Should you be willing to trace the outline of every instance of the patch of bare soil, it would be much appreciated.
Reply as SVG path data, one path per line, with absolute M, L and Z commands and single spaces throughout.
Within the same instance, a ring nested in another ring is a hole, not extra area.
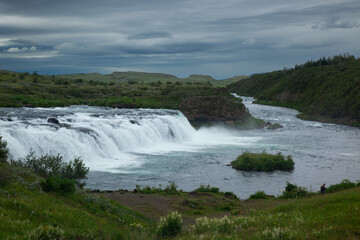
M 247 214 L 252 209 L 264 209 L 274 207 L 280 203 L 279 201 L 269 200 L 246 201 L 242 201 L 232 198 L 228 198 L 224 196 L 210 193 L 195 193 L 197 192 L 182 193 L 178 195 L 145 194 L 119 191 L 112 192 L 100 192 L 96 193 L 106 198 L 120 202 L 121 204 L 142 214 L 158 222 L 161 216 L 165 216 L 168 212 L 175 211 L 182 213 L 183 219 L 183 224 L 185 228 L 195 223 L 195 219 L 199 217 L 206 216 L 210 218 L 215 217 L 221 217 L 225 215 L 236 214 Z

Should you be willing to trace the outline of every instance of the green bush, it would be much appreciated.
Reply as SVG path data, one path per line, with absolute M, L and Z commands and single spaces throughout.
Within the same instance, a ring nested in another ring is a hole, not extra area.
M 250 195 L 249 199 L 254 199 L 252 200 L 259 199 L 267 199 L 268 197 L 265 193 L 264 191 L 259 191 L 254 194 Z
M 56 156 L 48 155 L 48 154 L 37 157 L 35 156 L 35 152 L 31 151 L 24 159 L 16 160 L 11 160 L 11 164 L 18 166 L 26 167 L 30 169 L 41 176 L 47 178 L 51 176 L 58 175 L 64 178 L 70 179 L 74 180 L 77 186 L 81 188 L 86 184 L 82 181 L 87 178 L 89 170 L 80 158 L 76 158 L 68 163 L 63 162 L 63 157 L 59 154 Z
M 176 189 L 179 187 L 174 182 L 170 182 L 170 184 L 164 188 L 163 189 L 161 185 L 158 186 L 160 187 L 151 187 L 147 185 L 148 186 L 143 187 L 139 185 L 136 185 L 136 192 L 138 193 L 147 194 L 151 194 L 158 193 L 168 195 L 179 195 L 181 191 L 181 190 Z
M 28 240 L 60 240 L 64 239 L 64 231 L 58 227 L 46 226 L 44 226 L 40 225 L 40 226 L 29 233 Z
M 249 171 L 270 171 L 277 170 L 290 171 L 294 169 L 294 162 L 290 155 L 285 157 L 280 152 L 275 155 L 269 154 L 265 152 L 261 153 L 255 153 L 243 152 L 237 159 L 231 162 L 232 167 L 238 170 Z
M 206 192 L 219 193 L 219 188 L 215 187 L 210 187 L 210 185 L 204 186 L 206 185 L 199 185 L 201 186 L 193 191 L 196 192 Z
M 325 191 L 330 193 L 339 191 L 356 187 L 356 186 L 360 186 L 360 182 L 356 183 L 354 183 L 348 180 L 349 179 L 345 179 L 338 184 L 330 185 Z
M 72 194 L 74 193 L 76 189 L 75 182 L 73 179 L 64 178 L 59 175 L 53 175 L 45 179 L 45 181 L 41 182 L 41 186 L 43 191 L 48 192 L 55 192 L 61 194 L 61 195 Z
M 176 211 L 170 213 L 166 216 L 165 217 L 161 217 L 160 221 L 156 229 L 156 235 L 160 237 L 173 237 L 179 234 L 182 230 L 182 216 Z
M 287 182 L 287 184 L 284 191 L 283 191 L 281 196 L 279 197 L 285 199 L 302 198 L 314 194 L 308 192 L 305 187 L 298 186 L 294 184 Z
M 0 136 L 0 163 L 7 162 L 8 154 L 7 143 L 5 140 L 2 140 L 2 136 Z

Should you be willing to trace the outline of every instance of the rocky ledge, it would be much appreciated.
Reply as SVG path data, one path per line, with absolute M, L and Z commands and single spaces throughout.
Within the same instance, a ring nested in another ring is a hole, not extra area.
M 253 128 L 263 128 L 265 123 L 261 120 L 252 117 L 246 108 L 239 99 L 229 97 L 219 96 L 193 96 L 183 100 L 180 105 L 179 109 L 187 118 L 194 126 L 208 125 L 217 124 L 224 124 L 228 126 L 232 126 L 240 128 L 244 128 L 248 129 Z

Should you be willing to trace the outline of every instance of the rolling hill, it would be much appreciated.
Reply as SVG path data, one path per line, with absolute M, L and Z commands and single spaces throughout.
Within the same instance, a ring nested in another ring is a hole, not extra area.
M 291 69 L 289 69 L 260 74 L 256 74 L 248 78 L 229 85 L 228 90 L 244 96 L 252 96 L 257 98 L 257 103 L 295 108 L 301 112 L 300 117 L 307 120 L 314 120 L 326 122 L 330 122 L 355 126 L 360 126 L 360 60 L 350 55 L 342 55 L 329 58 L 322 58 L 316 61 L 309 61 L 304 64 L 298 65 Z

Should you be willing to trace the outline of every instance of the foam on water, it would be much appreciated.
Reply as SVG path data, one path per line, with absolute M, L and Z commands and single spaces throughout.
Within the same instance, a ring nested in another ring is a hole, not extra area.
M 224 128 L 208 128 L 197 131 L 193 128 L 181 112 L 169 110 L 131 109 L 116 109 L 82 106 L 64 107 L 66 108 L 0 109 L 0 133 L 7 142 L 11 157 L 17 159 L 25 156 L 32 149 L 38 155 L 60 153 L 66 159 L 72 159 L 80 156 L 92 170 L 109 171 L 114 172 L 121 168 L 139 167 L 142 163 L 141 154 L 162 154 L 174 151 L 195 152 L 207 147 L 220 144 L 225 145 L 247 144 L 256 141 L 256 138 L 244 138 Z M 55 124 L 47 122 L 50 117 L 57 118 L 61 124 Z

